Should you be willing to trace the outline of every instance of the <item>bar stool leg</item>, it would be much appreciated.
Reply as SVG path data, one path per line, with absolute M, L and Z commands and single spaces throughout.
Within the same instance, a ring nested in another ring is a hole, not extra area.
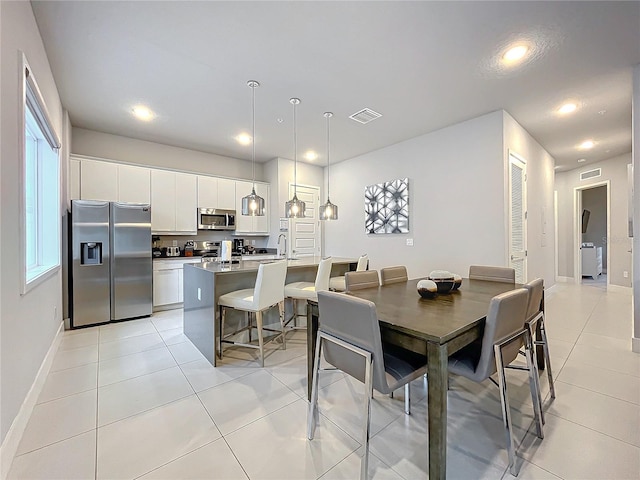
M 404 393 L 405 397 L 404 402 L 404 408 L 405 414 L 410 415 L 410 390 L 409 383 L 406 383 L 404 387 Z
M 263 326 L 263 312 L 261 311 L 255 313 L 258 333 L 259 346 L 260 356 L 260 361 L 261 367 L 264 367 L 264 355 L 263 332 L 262 330 Z
M 220 306 L 220 323 L 219 350 L 219 358 L 222 359 L 223 357 L 223 344 L 224 328 L 225 322 L 226 310 L 224 306 Z

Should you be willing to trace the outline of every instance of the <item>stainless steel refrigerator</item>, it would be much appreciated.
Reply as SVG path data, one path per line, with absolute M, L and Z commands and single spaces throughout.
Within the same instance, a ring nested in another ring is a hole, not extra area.
M 149 205 L 100 201 L 73 200 L 71 207 L 71 306 L 71 327 L 78 327 L 152 315 L 152 262 L 151 239 L 151 213 Z

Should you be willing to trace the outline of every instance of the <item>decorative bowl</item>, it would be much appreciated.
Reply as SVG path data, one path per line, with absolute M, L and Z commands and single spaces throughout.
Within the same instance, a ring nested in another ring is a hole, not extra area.
M 422 298 L 433 298 L 437 295 L 438 291 L 437 285 L 434 281 L 430 280 L 420 280 L 417 284 L 417 288 L 418 292 Z
M 447 293 L 451 291 L 454 287 L 455 283 L 455 275 L 449 271 L 439 270 L 434 270 L 429 274 L 428 279 L 432 281 L 436 284 L 438 293 Z

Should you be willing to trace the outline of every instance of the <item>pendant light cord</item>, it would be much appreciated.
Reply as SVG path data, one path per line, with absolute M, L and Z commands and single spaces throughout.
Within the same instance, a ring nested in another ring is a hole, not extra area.
M 254 192 L 255 190 L 255 91 L 257 82 L 251 84 L 252 92 L 252 181 L 252 186 Z
M 297 102 L 293 102 L 293 116 L 294 138 L 294 197 L 298 198 L 297 197 L 297 127 L 296 112 L 296 108 Z
M 329 202 L 330 196 L 330 117 L 332 116 L 332 112 L 325 112 L 325 116 L 327 120 L 327 199 Z

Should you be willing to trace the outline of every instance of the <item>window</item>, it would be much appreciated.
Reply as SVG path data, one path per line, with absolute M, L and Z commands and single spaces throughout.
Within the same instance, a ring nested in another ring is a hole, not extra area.
M 23 275 L 22 291 L 25 293 L 58 270 L 60 263 L 61 240 L 60 235 L 59 149 L 60 143 L 53 129 L 43 100 L 30 68 L 23 56 L 23 113 L 23 134 L 22 164 L 23 174 L 21 214 L 22 215 Z

